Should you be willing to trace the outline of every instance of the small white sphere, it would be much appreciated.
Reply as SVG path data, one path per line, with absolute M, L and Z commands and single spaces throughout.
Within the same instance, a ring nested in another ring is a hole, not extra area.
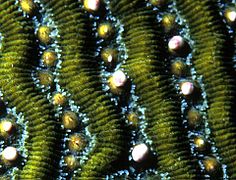
M 84 7 L 88 10 L 93 11 L 97 11 L 99 8 L 100 4 L 100 0 L 84 0 Z
M 148 146 L 147 148 L 146 144 L 142 143 L 143 144 L 139 144 L 134 147 L 131 154 L 134 161 L 137 162 L 141 162 L 145 160 L 147 158 L 149 151 Z
M 181 49 L 184 45 L 185 41 L 184 38 L 183 38 L 180 36 L 173 36 L 170 40 L 168 44 L 168 47 L 170 51 L 175 51 Z
M 194 89 L 194 84 L 191 82 L 186 81 L 188 82 L 183 82 L 181 85 L 181 91 L 183 95 L 189 95 L 193 93 Z
M 2 152 L 2 155 L 3 159 L 9 161 L 13 161 L 17 159 L 18 155 L 17 149 L 14 147 L 8 146 L 10 147 L 6 147 Z
M 113 57 L 112 55 L 109 55 L 107 60 L 110 64 L 112 62 L 114 58 Z
M 8 132 L 10 132 L 12 130 L 13 126 L 12 122 L 8 121 L 4 121 L 3 123 L 2 121 L 2 127 L 3 131 Z
M 127 80 L 127 78 L 123 71 L 119 70 L 115 72 L 112 77 L 113 77 L 112 80 L 114 82 L 112 82 L 115 87 L 120 87 L 124 86 Z
M 227 16 L 227 19 L 231 22 L 235 22 L 236 20 L 236 11 L 229 11 L 226 16 Z

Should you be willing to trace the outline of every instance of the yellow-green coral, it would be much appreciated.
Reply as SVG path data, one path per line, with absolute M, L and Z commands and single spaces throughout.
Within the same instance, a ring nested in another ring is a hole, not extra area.
M 205 84 L 207 96 L 209 104 L 208 115 L 208 120 L 210 127 L 212 130 L 212 135 L 220 154 L 223 163 L 227 165 L 227 172 L 230 178 L 235 179 L 236 177 L 236 131 L 235 116 L 236 118 L 235 109 L 235 92 L 236 88 L 235 77 L 231 76 L 233 72 L 231 58 L 232 51 L 230 45 L 229 36 L 226 27 L 223 23 L 222 17 L 219 14 L 219 10 L 217 6 L 217 1 L 213 0 L 194 1 L 188 0 L 176 0 L 177 8 L 186 20 L 189 26 L 191 38 L 194 40 L 194 47 L 193 62 L 196 68 L 198 74 L 202 75 Z
M 29 144 L 28 149 L 29 153 L 24 167 L 20 172 L 19 177 L 21 179 L 34 179 L 38 178 L 42 179 L 55 177 L 55 169 L 58 165 L 58 158 L 59 154 L 56 154 L 58 140 L 58 130 L 53 116 L 52 115 L 52 108 L 44 97 L 39 92 L 34 85 L 30 71 L 33 67 L 31 65 L 32 55 L 34 44 L 33 28 L 32 23 L 22 16 L 22 14 L 18 11 L 18 7 L 13 0 L 7 1 L 0 1 L 0 31 L 4 37 L 2 50 L 0 60 L 0 86 L 3 93 L 10 106 L 15 106 L 17 111 L 23 113 L 28 123 L 27 129 L 29 133 L 28 144 Z
M 58 27 L 58 30 L 61 37 L 59 39 L 59 44 L 62 48 L 62 68 L 60 69 L 59 84 L 69 92 L 72 94 L 72 98 L 81 108 L 81 112 L 86 113 L 89 119 L 88 127 L 92 135 L 95 135 L 96 142 L 95 146 L 89 155 L 89 159 L 82 165 L 82 169 L 79 175 L 82 179 L 91 178 L 105 177 L 106 173 L 112 169 L 111 164 L 118 159 L 122 152 L 124 139 L 123 131 L 121 128 L 121 116 L 117 113 L 115 105 L 111 103 L 109 99 L 102 90 L 102 84 L 99 75 L 100 68 L 98 62 L 94 57 L 95 43 L 91 30 L 91 23 L 87 13 L 74 1 L 53 0 L 49 2 L 45 2 L 45 6 L 52 8 L 52 13 L 57 15 L 53 19 Z
M 177 102 L 176 95 L 173 91 L 174 87 L 170 85 L 170 77 L 167 73 L 163 72 L 164 67 L 162 54 L 160 52 L 163 45 L 163 41 L 161 38 L 160 30 L 155 21 L 155 14 L 140 1 L 135 1 L 137 4 L 125 0 L 119 1 L 113 0 L 115 1 L 111 1 L 111 9 L 120 19 L 124 26 L 125 31 L 123 35 L 128 53 L 128 58 L 125 65 L 123 66 L 132 79 L 136 86 L 136 90 L 137 94 L 140 98 L 140 103 L 147 108 L 146 113 L 146 119 L 148 128 L 146 130 L 148 135 L 153 141 L 154 148 L 158 153 L 158 159 L 157 163 L 161 172 L 169 172 L 171 176 L 180 179 L 196 179 L 195 164 L 191 165 L 190 148 L 188 145 L 186 134 L 184 135 L 180 119 L 180 104 Z M 122 11 L 122 8 L 127 9 L 127 11 Z
M 164 179 L 206 179 L 222 177 L 236 178 L 235 133 L 235 69 L 233 69 L 233 51 L 234 22 L 222 21 L 225 10 L 231 6 L 228 1 L 192 0 L 159 1 L 139 0 L 109 0 L 105 1 L 93 0 L 84 1 L 72 0 L 45 0 L 39 1 L 25 0 L 0 0 L 0 95 L 5 104 L 0 119 L 0 123 L 4 122 L 5 116 L 16 117 L 13 121 L 17 133 L 7 134 L 3 132 L 0 141 L 0 154 L 8 146 L 13 146 L 20 155 L 15 163 L 6 163 L 0 159 L 0 177 L 13 176 L 17 179 L 112 179 L 118 178 L 145 179 L 153 178 Z M 185 55 L 166 51 L 168 42 L 172 36 L 182 36 L 189 45 Z M 178 97 L 181 82 L 195 82 L 200 84 L 197 92 L 202 99 L 191 99 L 195 95 Z M 148 147 L 148 157 L 142 162 L 136 162 L 132 154 L 134 146 L 141 143 Z M 114 73 L 119 69 L 125 73 L 127 88 L 118 88 L 117 94 L 113 89 Z M 108 55 L 104 57 L 105 50 L 113 50 Z M 166 16 L 173 18 L 165 25 Z M 207 147 L 201 145 L 202 140 L 207 143 Z M 98 29 L 104 24 L 110 27 Z M 191 47 L 193 51 L 186 57 Z M 230 21 L 234 21 L 233 13 Z

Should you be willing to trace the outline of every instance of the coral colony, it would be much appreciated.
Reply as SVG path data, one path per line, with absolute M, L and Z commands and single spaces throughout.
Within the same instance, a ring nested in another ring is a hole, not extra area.
M 61 180 L 74 179 L 89 180 L 102 179 L 156 179 L 192 180 L 203 179 L 236 179 L 236 53 L 235 49 L 236 0 L 74 0 L 0 0 L 0 179 L 44 180 L 49 179 Z

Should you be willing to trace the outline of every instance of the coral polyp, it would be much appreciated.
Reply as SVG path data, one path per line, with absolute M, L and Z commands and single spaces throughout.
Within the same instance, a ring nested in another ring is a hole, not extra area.
M 236 125 L 235 120 L 236 78 L 236 49 L 235 25 L 236 19 L 235 0 L 178 0 L 172 1 L 164 0 L 17 0 L 0 0 L 0 179 L 53 179 L 57 180 L 78 179 L 178 179 L 236 179 Z

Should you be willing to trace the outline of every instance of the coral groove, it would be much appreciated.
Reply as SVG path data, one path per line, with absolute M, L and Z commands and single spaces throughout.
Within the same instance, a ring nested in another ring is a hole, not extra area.
M 123 37 L 124 39 L 128 54 L 128 59 L 123 67 L 131 78 L 136 86 L 136 93 L 140 98 L 140 102 L 146 109 L 145 117 L 148 123 L 147 132 L 148 136 L 152 139 L 154 148 L 157 153 L 159 158 L 157 163 L 161 172 L 168 172 L 170 176 L 176 179 L 196 179 L 197 175 L 194 164 L 191 160 L 190 152 L 190 148 L 188 144 L 187 135 L 183 132 L 183 128 L 181 124 L 180 107 L 173 87 L 170 82 L 170 78 L 164 70 L 163 56 L 161 52 L 163 45 L 163 41 L 161 37 L 160 30 L 156 23 L 155 15 L 152 10 L 147 7 L 144 3 L 138 0 L 135 1 L 121 0 L 122 1 L 112 0 L 110 4 L 111 10 L 120 20 L 124 27 Z
M 57 138 L 59 137 L 56 123 L 54 120 L 52 112 L 52 108 L 49 103 L 35 87 L 31 77 L 32 65 L 32 54 L 34 51 L 34 38 L 33 27 L 30 22 L 18 11 L 18 7 L 14 0 L 5 1 L 1 0 L 0 3 L 0 31 L 4 37 L 2 50 L 0 58 L 0 86 L 3 93 L 10 106 L 15 106 L 17 111 L 23 113 L 28 123 L 27 129 L 29 133 L 29 137 L 27 143 L 28 157 L 25 165 L 20 172 L 19 177 L 21 179 L 44 179 L 46 178 L 51 179 L 55 177 L 55 170 L 58 166 L 57 147 L 58 142 Z
M 59 79 L 59 84 L 71 94 L 71 97 L 80 108 L 81 112 L 85 113 L 89 119 L 88 126 L 90 132 L 95 138 L 96 142 L 95 146 L 90 153 L 87 161 L 82 165 L 82 169 L 78 176 L 79 179 L 92 179 L 105 177 L 106 173 L 113 169 L 113 164 L 120 156 L 124 148 L 124 138 L 123 131 L 121 127 L 121 117 L 117 111 L 115 106 L 102 89 L 102 84 L 99 76 L 100 68 L 97 59 L 94 58 L 96 46 L 95 45 L 95 38 L 93 38 L 91 23 L 87 13 L 85 13 L 80 4 L 76 1 L 70 0 L 66 1 L 60 0 L 53 0 L 51 1 L 45 1 L 45 6 L 51 8 L 54 18 L 53 18 L 58 28 L 60 37 L 58 40 L 62 50 L 62 62 Z
M 212 135 L 220 154 L 223 163 L 227 165 L 227 173 L 231 179 L 236 179 L 236 131 L 235 120 L 236 116 L 234 107 L 235 105 L 235 95 L 236 85 L 235 80 L 231 74 L 233 65 L 230 61 L 232 57 L 229 57 L 230 51 L 228 38 L 229 39 L 226 27 L 223 23 L 222 18 L 219 14 L 216 1 L 205 0 L 201 1 L 185 0 L 176 0 L 177 8 L 181 15 L 185 18 L 190 29 L 190 33 L 191 37 L 194 41 L 194 49 L 193 60 L 198 74 L 203 75 L 209 105 L 208 114 L 208 120 L 210 127 L 212 130 Z

